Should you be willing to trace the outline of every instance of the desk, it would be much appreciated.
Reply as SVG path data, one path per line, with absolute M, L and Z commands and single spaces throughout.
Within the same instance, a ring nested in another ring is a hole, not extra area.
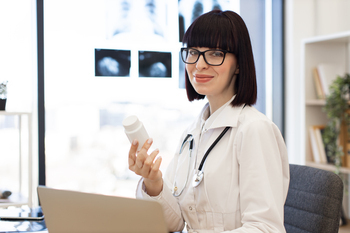
M 30 221 L 32 222 L 27 221 L 13 222 L 4 221 L 0 221 L 0 233 L 6 233 L 21 232 L 25 233 L 23 232 L 34 233 L 32 232 L 44 233 L 48 233 L 48 232 L 45 225 L 45 221 L 36 222 Z
M 41 221 L 1 221 L 0 219 L 0 233 L 26 232 L 35 232 L 46 233 L 48 232 L 45 224 L 45 220 Z M 42 215 L 42 211 L 40 207 L 36 207 L 38 208 L 16 208 L 0 209 L 0 217 L 41 217 Z
M 12 233 L 16 232 L 27 233 L 49 233 L 46 227 L 45 220 L 41 221 L 4 221 L 0 220 L 0 233 Z M 43 213 L 41 207 L 36 207 L 38 208 L 25 208 L 27 209 L 20 208 L 16 208 L 0 209 L 0 217 L 39 217 L 43 216 Z M 187 233 L 185 232 L 172 232 L 175 233 Z

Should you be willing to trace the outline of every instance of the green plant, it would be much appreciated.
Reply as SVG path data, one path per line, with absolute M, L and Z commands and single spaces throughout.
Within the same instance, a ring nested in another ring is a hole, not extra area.
M 326 151 L 327 157 L 331 159 L 334 163 L 336 167 L 335 173 L 339 174 L 339 169 L 342 164 L 341 164 L 343 153 L 343 149 L 341 145 L 339 145 L 338 140 L 340 132 L 342 122 L 346 121 L 344 122 L 348 126 L 350 122 L 350 118 L 346 110 L 349 108 L 350 81 L 350 75 L 345 73 L 344 77 L 338 76 L 333 82 L 330 87 L 330 94 L 326 98 L 326 104 L 323 110 L 325 111 L 329 120 L 325 128 L 323 136 L 323 140 L 326 147 Z
M 7 85 L 8 81 L 2 81 L 4 82 L 0 83 L 0 98 L 6 98 L 7 96 Z

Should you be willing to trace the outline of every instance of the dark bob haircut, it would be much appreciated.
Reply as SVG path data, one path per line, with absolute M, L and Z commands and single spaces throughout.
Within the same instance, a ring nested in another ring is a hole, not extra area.
M 252 105 L 256 103 L 257 95 L 256 73 L 250 37 L 246 26 L 242 18 L 237 13 L 230 11 L 214 10 L 197 17 L 187 30 L 183 38 L 183 45 L 189 47 L 200 47 L 219 48 L 233 52 L 238 61 L 239 73 L 236 78 L 235 89 L 236 96 L 230 105 L 235 106 L 239 106 L 243 104 Z M 206 96 L 197 93 L 191 84 L 186 70 L 185 75 L 187 96 L 190 102 L 196 99 L 202 99 Z

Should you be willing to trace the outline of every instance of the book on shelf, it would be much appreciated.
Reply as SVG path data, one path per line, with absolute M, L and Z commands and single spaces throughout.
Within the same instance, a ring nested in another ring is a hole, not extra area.
M 325 99 L 326 97 L 322 87 L 320 78 L 317 67 L 316 66 L 313 70 L 313 77 L 316 91 L 317 99 Z
M 345 162 L 344 167 L 346 167 L 350 168 L 350 140 L 348 139 L 346 150 L 346 154 L 344 154 L 345 158 L 344 159 Z
M 343 147 L 342 166 L 345 167 L 350 168 L 350 135 L 349 133 L 350 127 L 344 119 L 341 124 L 341 126 L 339 140 L 340 145 Z M 350 110 L 347 110 L 347 113 L 350 114 Z
M 321 163 L 325 164 L 328 163 L 329 159 L 327 159 L 326 152 L 326 148 L 322 138 L 322 133 L 321 128 L 323 130 L 325 126 L 321 125 L 314 125 L 309 127 L 309 134 L 311 146 L 312 156 L 313 154 L 313 160 L 317 163 Z
M 325 131 L 325 127 L 323 124 L 322 126 L 318 126 L 318 129 L 316 130 L 320 131 L 321 137 L 323 148 L 324 148 L 327 161 L 328 164 L 335 164 L 335 162 L 334 157 L 328 155 L 327 153 L 328 147 L 327 149 L 327 144 L 324 142 L 323 137 Z
M 344 150 L 344 154 L 345 158 L 343 159 L 345 163 L 344 166 L 350 168 L 350 123 L 346 123 L 345 120 L 342 124 L 343 130 L 344 131 L 346 132 L 345 137 L 346 135 L 346 149 Z M 346 111 L 349 116 L 350 113 L 350 109 L 349 109 Z
M 323 136 L 325 128 L 325 125 L 313 125 L 309 127 L 309 133 L 310 137 L 311 147 L 313 158 L 316 163 L 329 164 L 334 164 L 334 159 L 330 156 L 327 155 L 327 145 L 324 143 Z
M 320 163 L 320 157 L 317 144 L 315 133 L 314 134 L 313 128 L 311 125 L 309 128 L 309 134 L 311 149 L 313 160 L 314 162 L 319 163 Z
M 345 69 L 341 64 L 333 63 L 320 63 L 315 67 L 314 72 L 314 80 L 316 88 L 317 94 L 317 96 L 320 96 L 320 98 L 324 98 L 330 94 L 330 93 L 329 89 L 334 80 L 339 76 L 343 76 L 345 73 Z

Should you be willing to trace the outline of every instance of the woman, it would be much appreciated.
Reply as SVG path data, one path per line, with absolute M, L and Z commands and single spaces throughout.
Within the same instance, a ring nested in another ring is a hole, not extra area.
M 245 24 L 239 15 L 231 11 L 214 10 L 197 18 L 188 29 L 183 40 L 182 58 L 186 65 L 186 88 L 189 101 L 206 97 L 208 101 L 199 116 L 184 133 L 176 153 L 163 179 L 159 168 L 162 158 L 155 159 L 160 151 L 156 150 L 147 155 L 153 139 L 145 143 L 140 151 L 136 152 L 138 142 L 134 141 L 129 152 L 129 168 L 142 177 L 137 190 L 137 198 L 156 200 L 162 204 L 167 222 L 170 231 L 181 231 L 186 224 L 188 232 L 285 232 L 283 211 L 289 183 L 289 166 L 285 144 L 279 130 L 274 123 L 252 106 L 256 101 L 257 91 L 255 69 L 249 34 Z

